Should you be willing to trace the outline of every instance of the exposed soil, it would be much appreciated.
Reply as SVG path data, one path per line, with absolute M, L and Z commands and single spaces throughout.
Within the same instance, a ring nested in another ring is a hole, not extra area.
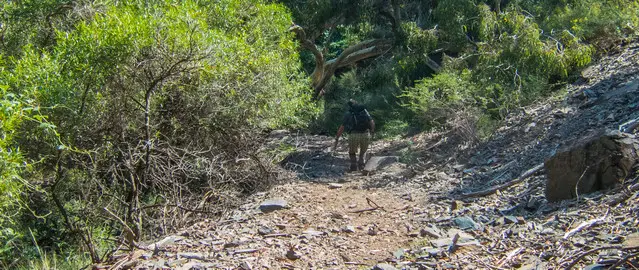
M 284 144 L 294 147 L 295 151 L 282 161 L 282 167 L 292 174 L 291 179 L 267 192 L 251 196 L 245 205 L 226 214 L 220 219 L 201 222 L 144 250 L 114 256 L 115 265 L 143 269 L 200 269 L 354 269 L 367 268 L 384 261 L 397 268 L 414 269 L 544 269 L 600 264 L 608 267 L 618 262 L 639 268 L 636 248 L 630 246 L 639 231 L 639 188 L 636 173 L 615 189 L 586 194 L 578 199 L 549 204 L 544 197 L 545 175 L 540 171 L 519 184 L 487 196 L 470 198 L 463 195 L 510 181 L 549 158 L 563 147 L 598 130 L 615 129 L 629 120 L 639 118 L 639 46 L 635 44 L 603 59 L 583 72 L 580 81 L 567 87 L 567 94 L 525 108 L 519 113 L 511 115 L 489 141 L 474 146 L 466 144 L 456 132 L 422 134 L 393 141 L 375 141 L 371 147 L 371 155 L 401 156 L 400 161 L 411 160 L 411 164 L 395 163 L 369 175 L 345 173 L 348 164 L 345 143 L 335 152 L 331 152 L 332 138 L 277 132 L 271 135 L 271 147 Z M 264 214 L 257 208 L 265 199 L 281 198 L 288 202 L 288 208 Z M 603 247 L 599 252 L 585 253 Z M 329 183 L 341 183 L 339 187 Z

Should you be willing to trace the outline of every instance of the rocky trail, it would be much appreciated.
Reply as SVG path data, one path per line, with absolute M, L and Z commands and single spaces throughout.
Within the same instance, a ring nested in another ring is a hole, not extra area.
M 290 175 L 289 180 L 267 191 L 250 196 L 244 205 L 228 212 L 219 218 L 203 220 L 176 234 L 141 245 L 139 250 L 117 252 L 108 268 L 115 269 L 532 269 L 639 269 L 639 180 L 636 166 L 624 182 L 614 188 L 581 195 L 573 199 L 549 203 L 544 194 L 546 175 L 541 164 L 563 148 L 581 140 L 594 132 L 607 129 L 618 130 L 619 126 L 639 117 L 639 47 L 635 44 L 605 57 L 582 73 L 582 78 L 567 88 L 567 93 L 523 109 L 520 113 L 511 115 L 489 141 L 474 145 L 465 143 L 464 133 L 457 130 L 438 133 L 426 133 L 390 141 L 377 141 L 372 144 L 371 156 L 389 156 L 372 173 L 346 173 L 347 155 L 344 143 L 336 153 L 331 152 L 332 138 L 274 131 L 270 136 L 270 148 L 284 145 L 296 149 L 280 163 Z M 473 194 L 500 185 L 504 188 L 485 194 Z M 510 180 L 522 180 L 509 186 Z

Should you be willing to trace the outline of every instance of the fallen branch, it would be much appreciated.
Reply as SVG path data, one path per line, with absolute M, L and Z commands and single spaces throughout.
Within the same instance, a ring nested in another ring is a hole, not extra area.
M 601 250 L 614 249 L 620 249 L 623 247 L 620 245 L 614 245 L 612 246 L 608 246 L 592 249 L 581 254 L 575 259 L 567 266 L 563 269 L 568 270 L 570 270 L 574 266 L 583 258 L 586 256 Z
M 506 258 L 500 263 L 499 263 L 497 267 L 500 268 L 506 263 L 512 259 L 515 256 L 522 252 L 525 249 L 520 247 L 514 250 L 509 253 L 508 254 Z
M 619 131 L 626 133 L 631 133 L 636 129 L 639 127 L 639 118 L 635 119 L 633 119 L 624 123 L 620 125 L 619 126 Z
M 507 188 L 522 182 L 530 176 L 543 169 L 545 163 L 541 163 L 536 166 L 528 170 L 516 179 L 511 181 L 494 187 L 489 189 L 470 193 L 462 194 L 462 196 L 466 198 L 475 197 L 480 197 L 492 194 L 499 190 Z
M 368 205 L 372 207 L 364 209 L 350 212 L 351 213 L 361 213 L 370 211 L 381 210 L 385 211 L 384 208 L 376 204 L 375 202 L 368 198 L 366 198 Z
M 639 257 L 639 253 L 632 253 L 628 254 L 618 261 L 608 269 L 615 269 L 620 266 L 622 265 L 630 259 L 632 258 Z
M 274 234 L 269 234 L 262 236 L 265 238 L 282 237 L 290 237 L 290 235 L 285 233 L 278 233 Z
M 637 191 L 639 191 L 639 183 L 629 186 L 626 190 L 622 190 L 621 194 L 617 195 L 613 197 L 608 200 L 608 205 L 613 206 L 623 202 L 627 200 L 631 197 L 633 196 L 637 196 Z
M 432 149 L 437 147 L 446 141 L 447 141 L 447 137 L 444 137 L 442 138 L 436 143 L 430 146 L 423 150 L 424 151 L 428 151 Z
M 354 265 L 361 266 L 365 266 L 368 264 L 356 262 L 344 262 L 345 265 Z
M 237 250 L 232 253 L 234 254 L 239 254 L 254 253 L 259 251 L 259 249 L 240 249 L 242 250 Z
M 599 222 L 604 221 L 607 216 L 609 212 L 609 209 L 604 216 L 604 217 L 599 218 L 583 222 L 577 227 L 565 233 L 563 237 L 564 240 L 569 238 L 575 234 L 594 225 Z

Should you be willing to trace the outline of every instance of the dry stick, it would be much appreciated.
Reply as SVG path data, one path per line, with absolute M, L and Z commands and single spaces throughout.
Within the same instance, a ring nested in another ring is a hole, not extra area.
M 344 262 L 345 265 L 356 265 L 361 266 L 365 266 L 368 264 L 356 262 Z
M 522 252 L 525 249 L 520 247 L 510 252 L 507 256 L 497 267 L 501 268 L 503 265 L 509 261 L 515 256 Z
M 585 252 L 580 255 L 574 260 L 565 268 L 563 269 L 567 270 L 570 270 L 575 265 L 583 258 L 588 255 L 601 250 L 612 249 L 620 249 L 623 247 L 620 245 L 615 245 L 611 246 L 608 246 L 596 248 Z
M 370 199 L 368 198 L 366 198 L 367 202 L 368 205 L 372 207 L 371 208 L 361 209 L 363 210 L 358 210 L 350 212 L 351 213 L 361 213 L 369 211 L 381 210 L 385 211 L 383 207 L 380 206 Z
M 639 253 L 632 253 L 628 254 L 618 261 L 608 269 L 616 269 L 616 267 L 620 266 L 624 263 L 626 262 L 631 258 L 636 257 L 634 256 L 639 256 Z
M 624 123 L 620 125 L 619 124 L 619 129 L 621 132 L 630 133 L 639 127 L 639 118 L 635 119 L 633 119 Z
M 428 151 L 434 148 L 439 146 L 440 145 L 445 141 L 447 140 L 447 137 L 445 137 L 441 139 L 436 143 L 430 146 L 423 150 L 424 151 Z
M 284 233 L 278 233 L 274 234 L 269 234 L 262 236 L 265 238 L 282 237 L 288 237 L 291 235 Z
M 588 170 L 590 166 L 587 166 L 581 175 L 576 184 L 575 187 L 576 201 L 578 205 L 579 202 L 579 195 L 578 188 L 581 181 L 585 174 Z
M 233 253 L 234 254 L 239 254 L 254 253 L 259 251 L 259 249 L 243 249 L 239 250 L 235 250 Z
M 500 190 L 517 184 L 522 182 L 530 176 L 539 171 L 543 169 L 545 163 L 541 163 L 528 170 L 516 179 L 498 186 L 488 189 L 476 192 L 467 193 L 461 195 L 466 198 L 475 197 L 479 197 L 489 195 L 494 193 Z
M 567 232 L 563 237 L 564 240 L 569 238 L 575 234 L 596 224 L 597 223 L 602 221 L 606 219 L 609 213 L 610 209 L 609 208 L 604 216 L 604 217 L 599 218 L 583 222 L 577 227 Z
M 125 240 L 126 242 L 131 248 L 137 246 L 135 242 L 136 235 L 130 227 L 119 217 L 108 209 L 108 208 L 104 207 L 103 210 L 110 215 L 113 219 L 117 221 L 122 225 L 125 232 Z

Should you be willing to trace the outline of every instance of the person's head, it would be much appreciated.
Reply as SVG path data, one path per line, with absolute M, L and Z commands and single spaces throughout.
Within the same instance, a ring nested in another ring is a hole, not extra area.
M 351 108 L 358 103 L 353 99 L 349 99 L 349 101 L 347 103 L 348 107 Z

